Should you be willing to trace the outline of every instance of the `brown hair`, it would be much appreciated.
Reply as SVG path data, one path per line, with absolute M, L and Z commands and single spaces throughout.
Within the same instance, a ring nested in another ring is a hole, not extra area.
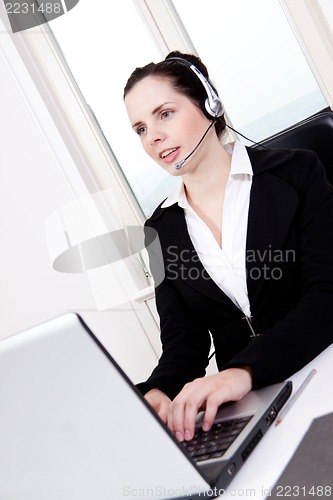
M 195 65 L 208 81 L 209 79 L 207 68 L 197 56 L 190 54 L 184 54 L 178 51 L 173 51 L 162 61 L 158 63 L 150 63 L 142 67 L 136 68 L 129 77 L 124 89 L 124 98 L 133 87 L 141 80 L 149 76 L 161 76 L 169 79 L 172 83 L 175 89 L 185 95 L 190 99 L 203 110 L 203 104 L 207 97 L 206 92 L 201 82 L 193 72 L 185 67 L 176 60 L 171 58 L 182 58 Z M 226 127 L 224 115 L 215 119 L 215 128 L 217 136 L 221 137 Z M 210 81 L 209 82 L 216 93 L 218 93 Z

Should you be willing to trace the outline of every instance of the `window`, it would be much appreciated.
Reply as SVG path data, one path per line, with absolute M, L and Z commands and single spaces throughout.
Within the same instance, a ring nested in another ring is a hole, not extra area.
M 132 70 L 151 61 L 159 61 L 166 55 L 161 53 L 168 47 L 176 48 L 177 42 L 170 34 L 172 21 L 176 26 L 177 18 L 163 24 L 162 8 L 174 7 L 187 31 L 195 49 L 206 64 L 217 87 L 233 126 L 254 141 L 259 141 L 324 108 L 327 104 L 309 67 L 288 21 L 278 0 L 207 0 L 203 3 L 190 0 L 154 1 L 152 5 L 146 0 L 145 4 L 153 17 L 158 12 L 155 29 L 166 42 L 160 51 L 132 0 L 125 0 L 117 3 L 117 10 L 111 2 L 103 2 L 103 11 L 91 9 L 91 2 L 80 0 L 79 4 L 68 14 L 52 21 L 51 27 L 85 99 L 91 107 L 144 214 L 148 216 L 161 200 L 167 196 L 172 186 L 177 180 L 160 169 L 143 151 L 140 142 L 131 129 L 123 103 L 123 88 Z
M 310 69 L 278 0 L 215 0 L 207 0 L 203 3 L 189 0 L 172 0 L 199 55 L 207 66 L 234 127 L 255 141 L 268 137 L 326 107 L 327 104 Z
M 158 61 L 163 57 L 156 47 L 136 8 L 131 0 L 123 0 L 115 5 L 111 2 L 102 2 L 103 13 L 100 8 L 93 9 L 89 0 L 80 0 L 79 4 L 72 11 L 50 23 L 52 31 L 62 51 L 72 73 L 85 99 L 91 108 L 123 171 L 145 215 L 149 215 L 161 200 L 170 190 L 173 179 L 154 164 L 142 149 L 139 139 L 135 136 L 128 120 L 123 102 L 123 89 L 128 78 L 136 66 L 143 65 L 153 60 Z

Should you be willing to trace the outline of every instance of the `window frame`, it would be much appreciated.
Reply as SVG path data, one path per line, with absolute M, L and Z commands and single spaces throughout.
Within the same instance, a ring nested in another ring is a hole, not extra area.
M 179 50 L 182 52 L 196 53 L 195 48 L 176 10 L 173 5 L 172 1 L 168 0 L 132 0 L 136 6 L 141 16 L 157 45 L 160 49 L 162 54 L 165 56 L 173 50 Z
M 80 176 L 87 193 L 93 193 L 111 188 L 118 211 L 125 226 L 143 226 L 145 219 L 144 214 L 122 171 L 112 150 L 99 125 L 97 120 L 82 94 L 69 68 L 58 44 L 51 30 L 46 23 L 32 29 L 16 33 L 11 38 L 17 52 L 27 71 L 67 149 L 76 167 L 76 176 Z M 135 281 L 140 284 L 138 295 L 139 302 L 141 290 L 145 290 L 147 286 L 152 286 L 152 280 L 147 276 L 148 262 L 147 252 L 143 251 L 136 263 L 132 262 L 131 268 Z M 24 81 L 16 80 L 29 101 L 29 93 L 25 87 Z M 34 115 L 41 129 L 43 129 L 43 121 L 35 110 Z M 4 24 L 10 33 L 9 20 L 0 12 Z M 59 164 L 64 176 L 67 177 L 66 166 Z M 75 199 L 75 188 L 72 192 Z
M 89 192 L 91 193 L 112 187 L 117 202 L 121 203 L 121 209 L 127 224 L 142 224 L 144 220 L 144 215 L 121 170 L 108 142 L 103 133 L 94 114 L 85 100 L 76 82 L 50 29 L 45 24 L 29 30 L 16 33 L 12 39 L 20 56 L 66 145 Z
M 333 61 L 333 33 L 327 21 L 318 0 L 279 0 L 280 3 L 291 25 L 300 46 L 319 86 L 331 109 L 333 105 L 333 74 L 331 70 Z

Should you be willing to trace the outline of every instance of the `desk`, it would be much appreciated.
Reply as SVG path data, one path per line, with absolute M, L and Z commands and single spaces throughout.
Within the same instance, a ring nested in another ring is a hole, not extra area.
M 270 489 L 278 480 L 282 472 L 290 460 L 308 429 L 313 419 L 320 416 L 333 411 L 332 381 L 333 377 L 333 344 L 302 369 L 290 378 L 293 382 L 293 393 L 291 397 L 312 369 L 314 368 L 318 371 L 309 384 L 287 414 L 279 426 L 272 426 L 226 490 L 224 495 L 219 498 L 225 499 L 227 497 L 253 499 L 259 500 L 268 497 Z

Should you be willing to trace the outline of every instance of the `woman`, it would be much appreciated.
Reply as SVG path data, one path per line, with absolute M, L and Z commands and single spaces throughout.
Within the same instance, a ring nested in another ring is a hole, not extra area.
M 163 353 L 157 366 L 147 381 L 139 385 L 147 400 L 181 441 L 193 438 L 197 411 L 204 409 L 203 430 L 211 428 L 219 404 L 232 400 L 238 400 L 251 390 L 283 380 L 306 364 L 333 341 L 333 324 L 330 310 L 333 304 L 333 190 L 326 180 L 325 173 L 315 154 L 309 151 L 250 149 L 239 143 L 223 146 L 219 140 L 225 129 L 223 110 L 215 89 L 209 82 L 207 70 L 199 58 L 173 51 L 164 61 L 135 69 L 125 86 L 124 97 L 129 119 L 147 154 L 169 173 L 182 178 L 181 184 L 155 211 L 146 223 L 148 244 L 151 230 L 157 231 L 163 255 L 164 279 L 160 280 L 159 257 L 150 251 L 150 263 L 155 280 L 156 302 L 160 318 Z M 210 346 L 210 333 L 215 347 L 218 373 L 204 377 Z

